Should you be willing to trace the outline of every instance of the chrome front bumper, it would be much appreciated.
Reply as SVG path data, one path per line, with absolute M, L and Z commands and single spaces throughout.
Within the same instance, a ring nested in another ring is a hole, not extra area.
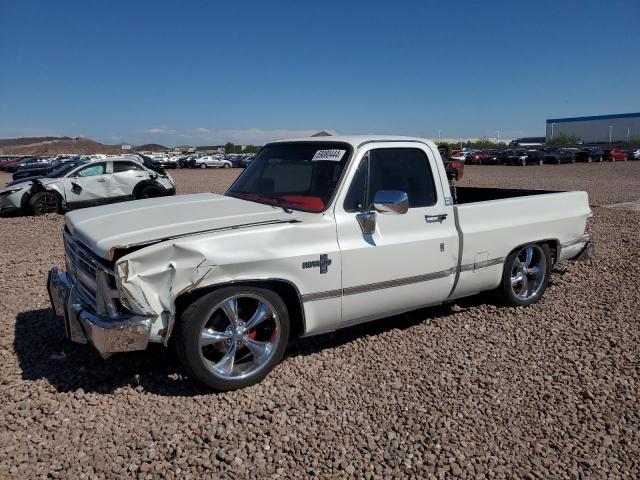
M 49 272 L 47 285 L 52 307 L 56 316 L 62 318 L 64 322 L 66 335 L 73 342 L 85 344 L 89 342 L 94 346 L 102 357 L 106 358 L 114 353 L 144 350 L 148 345 L 152 323 L 149 318 L 136 316 L 114 319 L 107 316 L 98 315 L 87 308 L 77 295 L 75 282 L 68 273 L 59 271 L 58 267 L 52 267 Z

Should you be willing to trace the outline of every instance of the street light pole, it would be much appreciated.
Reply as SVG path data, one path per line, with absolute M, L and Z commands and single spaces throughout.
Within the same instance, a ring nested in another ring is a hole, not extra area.
M 612 134 L 613 126 L 611 125 L 608 126 L 609 130 L 609 144 L 613 143 L 612 142 Z
M 555 123 L 551 123 L 551 135 L 550 140 L 553 140 L 554 136 L 554 129 Z
M 497 142 L 499 145 L 500 141 L 500 130 L 497 130 Z

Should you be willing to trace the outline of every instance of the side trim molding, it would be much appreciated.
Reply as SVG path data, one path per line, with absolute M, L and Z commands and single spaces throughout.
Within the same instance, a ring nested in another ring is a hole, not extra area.
M 477 263 L 463 265 L 445 270 L 427 274 L 380 282 L 327 291 L 310 293 L 301 295 L 302 302 L 308 302 L 329 299 L 344 296 L 353 295 L 402 286 L 425 282 L 433 280 L 447 277 L 454 274 L 458 277 L 460 272 L 469 271 L 476 269 L 497 265 L 501 265 L 504 261 L 503 257 Z

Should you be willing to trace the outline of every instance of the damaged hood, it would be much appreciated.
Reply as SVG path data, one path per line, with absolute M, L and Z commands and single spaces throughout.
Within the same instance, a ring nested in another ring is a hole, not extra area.
M 294 221 L 297 215 L 284 212 L 281 208 L 214 194 L 195 194 L 164 197 L 132 201 L 74 211 L 66 215 L 66 225 L 71 233 L 100 257 L 111 260 L 116 249 L 151 244 L 177 237 L 196 234 L 201 234 L 233 228 L 245 228 L 273 223 L 276 224 Z

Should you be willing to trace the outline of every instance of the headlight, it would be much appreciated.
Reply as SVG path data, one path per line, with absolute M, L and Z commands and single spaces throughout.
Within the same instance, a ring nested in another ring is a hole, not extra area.
M 0 197 L 4 197 L 16 192 L 17 192 L 23 189 L 25 187 L 20 187 L 16 188 L 13 188 L 9 190 L 5 190 L 1 192 L 0 193 Z

